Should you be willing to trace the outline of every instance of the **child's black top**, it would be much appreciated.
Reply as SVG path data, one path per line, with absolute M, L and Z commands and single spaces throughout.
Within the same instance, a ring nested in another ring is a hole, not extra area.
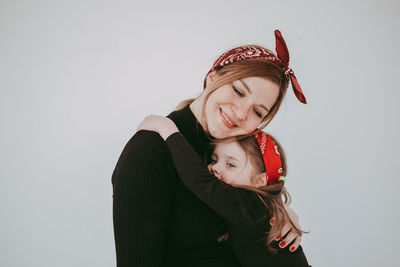
M 185 267 L 236 267 L 240 265 L 237 261 L 231 248 L 225 243 L 218 243 L 216 238 L 226 231 L 225 220 L 205 204 L 183 185 L 176 172 L 168 147 L 162 138 L 156 133 L 148 131 L 139 131 L 130 140 L 125 147 L 119 159 L 112 176 L 113 190 L 113 211 L 114 233 L 116 249 L 117 266 L 158 267 L 162 266 Z M 203 155 L 210 142 L 188 106 L 186 108 L 171 113 L 168 117 L 172 119 L 198 155 Z
M 242 266 L 254 267 L 261 266 L 309 266 L 301 246 L 294 252 L 289 252 L 288 248 L 281 250 L 278 254 L 274 254 L 267 250 L 266 245 L 267 232 L 270 228 L 269 221 L 270 217 L 265 206 L 254 192 L 239 188 L 234 187 L 218 179 L 210 173 L 207 167 L 182 134 L 178 132 L 168 137 L 166 142 L 170 151 L 177 171 L 184 184 L 199 198 L 227 221 L 230 238 L 230 243 L 236 255 Z

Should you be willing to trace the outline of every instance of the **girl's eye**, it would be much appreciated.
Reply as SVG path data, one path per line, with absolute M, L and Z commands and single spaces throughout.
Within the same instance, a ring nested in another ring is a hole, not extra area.
M 227 165 L 227 166 L 231 168 L 235 168 L 236 166 L 228 162 Z
M 240 91 L 234 86 L 233 87 L 232 85 L 233 89 L 238 96 L 242 97 L 245 95 Z
M 254 111 L 257 117 L 258 116 L 260 118 L 262 118 L 262 114 L 256 109 L 254 109 Z
M 216 158 L 212 158 L 210 162 L 210 164 L 216 164 L 217 163 L 217 159 Z

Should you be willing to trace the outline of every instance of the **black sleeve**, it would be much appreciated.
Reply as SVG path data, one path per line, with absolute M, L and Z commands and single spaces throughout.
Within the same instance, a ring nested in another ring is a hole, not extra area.
M 180 178 L 187 188 L 228 222 L 238 225 L 247 225 L 252 222 L 247 211 L 252 208 L 243 206 L 253 193 L 243 189 L 234 187 L 218 179 L 210 173 L 207 167 L 198 154 L 195 152 L 186 139 L 179 131 L 167 137 L 166 141 L 172 157 L 173 162 Z
M 274 253 L 262 247 L 251 239 L 241 231 L 238 229 L 233 227 L 229 227 L 229 232 L 231 236 L 231 245 L 236 255 L 240 262 L 242 267 L 263 267 L 267 266 L 280 267 L 308 267 L 310 266 L 306 258 L 301 245 L 295 252 L 290 252 L 288 246 L 281 250 L 278 246 L 278 242 L 273 241 L 272 248 L 278 249 L 278 253 Z
M 170 209 L 172 201 L 173 183 L 171 172 L 173 166 L 167 146 L 157 133 L 146 131 L 140 131 L 134 135 L 125 147 L 118 161 L 112 177 L 113 189 L 113 212 L 114 234 L 116 250 L 117 266 L 122 267 L 128 266 L 155 267 L 163 266 L 166 247 L 167 225 L 170 220 Z

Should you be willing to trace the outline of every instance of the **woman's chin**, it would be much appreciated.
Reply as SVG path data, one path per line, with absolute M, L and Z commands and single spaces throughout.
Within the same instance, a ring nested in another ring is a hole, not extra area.
M 208 130 L 209 134 L 213 137 L 217 139 L 221 139 L 226 137 L 226 132 L 222 131 L 220 131 L 222 130 L 218 128 L 220 127 L 210 127 L 209 125 Z
M 213 127 L 209 128 L 209 132 L 211 135 L 212 136 L 217 139 L 222 139 L 235 136 L 236 135 L 238 135 L 232 129 L 228 129 L 227 127 L 223 126 L 223 127 L 221 127 L 215 126 L 217 127 Z M 225 127 L 225 129 L 223 128 L 224 127 Z

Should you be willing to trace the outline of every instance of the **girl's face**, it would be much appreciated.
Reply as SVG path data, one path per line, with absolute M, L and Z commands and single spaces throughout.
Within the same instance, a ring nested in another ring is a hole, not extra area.
M 236 142 L 231 142 L 229 143 L 225 143 L 217 144 L 212 155 L 211 162 L 208 166 L 210 172 L 214 174 L 218 178 L 226 183 L 233 185 L 237 185 L 254 186 L 252 179 L 255 172 L 253 167 L 249 160 L 247 159 L 247 155 L 240 145 Z
M 259 126 L 263 119 L 268 113 L 276 101 L 279 95 L 279 86 L 275 83 L 262 77 L 247 77 L 229 84 L 221 86 L 210 95 L 206 102 L 204 111 L 208 130 L 212 136 L 219 139 L 251 133 Z

